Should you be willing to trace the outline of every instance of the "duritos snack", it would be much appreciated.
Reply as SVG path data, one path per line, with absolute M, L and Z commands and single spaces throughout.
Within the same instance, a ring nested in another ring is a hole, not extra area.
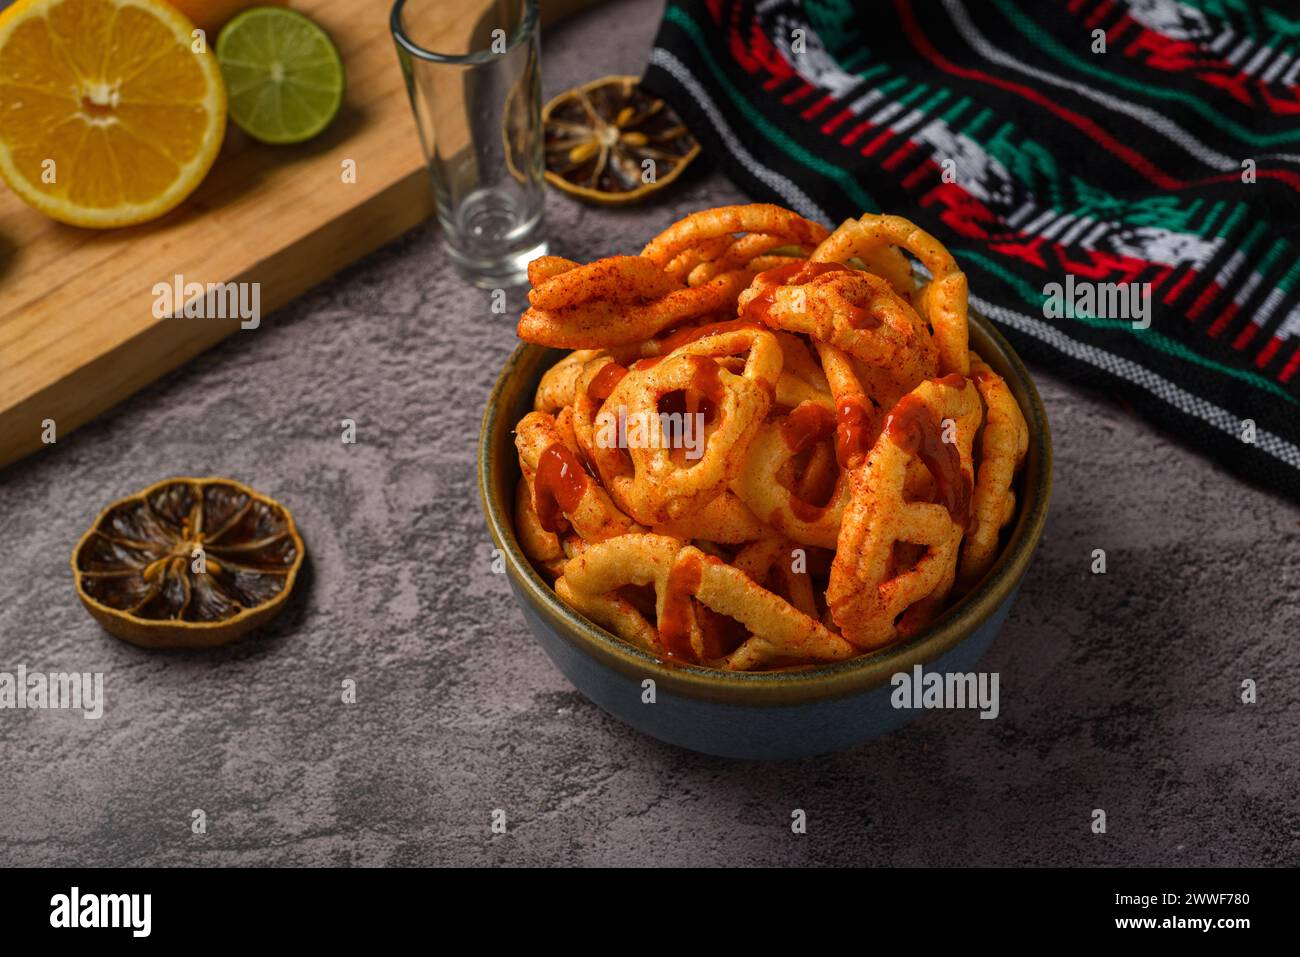
M 751 204 L 700 211 L 674 224 L 634 256 L 616 256 L 583 265 L 551 256 L 529 267 L 533 290 L 517 331 L 527 341 L 577 350 L 548 370 L 515 434 L 523 475 L 516 499 L 516 528 L 523 548 L 566 604 L 622 637 L 667 660 L 731 670 L 775 669 L 843 659 L 891 644 L 927 626 L 956 596 L 977 585 L 997 556 L 1000 533 L 1016 513 L 1013 485 L 1026 455 L 1029 428 L 1008 386 L 968 345 L 966 278 L 942 244 L 904 218 L 873 215 L 847 221 L 833 233 L 779 206 Z M 917 258 L 931 278 L 919 283 L 908 255 Z

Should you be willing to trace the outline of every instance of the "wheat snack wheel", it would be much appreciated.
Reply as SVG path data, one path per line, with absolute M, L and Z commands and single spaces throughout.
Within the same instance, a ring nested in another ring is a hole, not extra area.
M 618 503 L 641 524 L 652 525 L 672 521 L 697 510 L 724 491 L 739 472 L 749 446 L 772 401 L 775 380 L 781 375 L 782 355 L 774 336 L 761 329 L 732 329 L 687 342 L 662 359 L 643 360 L 633 365 L 614 387 L 596 418 L 597 444 L 610 445 L 609 438 L 626 436 L 627 453 L 632 465 L 632 473 L 613 476 L 608 487 Z M 675 448 L 664 428 L 665 415 L 678 415 L 682 428 L 694 432 L 695 461 L 686 461 L 691 448 Z M 717 360 L 747 353 L 741 373 L 732 372 Z M 681 410 L 664 413 L 664 400 L 675 393 L 686 396 Z M 713 417 L 712 424 L 704 424 L 706 404 Z M 643 439 L 636 441 L 632 428 L 640 427 Z
M 525 340 L 561 348 L 592 349 L 621 346 L 646 340 L 667 329 L 734 306 L 737 297 L 753 276 L 745 271 L 727 271 L 695 287 L 685 287 L 651 259 L 635 256 L 614 256 L 581 265 L 556 257 L 544 257 L 530 265 L 530 306 L 520 317 L 517 334 Z
M 529 486 L 534 509 L 541 528 L 560 534 L 570 527 L 586 541 L 598 541 L 638 529 L 637 525 L 616 507 L 605 490 L 590 479 L 573 447 L 566 442 L 555 418 L 546 413 L 532 412 L 525 416 L 516 427 L 516 444 L 524 477 Z
M 795 476 L 782 474 L 801 453 L 830 442 L 835 434 L 836 418 L 816 402 L 804 402 L 788 415 L 763 423 L 751 446 L 743 467 L 730 487 L 761 520 L 800 544 L 834 548 L 837 542 L 842 515 L 849 498 L 849 483 L 844 475 L 838 476 L 827 502 L 815 504 L 799 497 L 791 486 Z
M 778 239 L 778 244 L 812 248 L 821 243 L 829 234 L 824 227 L 808 220 L 789 210 L 770 204 L 749 204 L 719 207 L 694 213 L 675 223 L 645 246 L 641 254 L 667 267 L 683 251 L 708 243 L 707 249 L 718 256 L 720 249 L 730 248 L 733 235 L 739 233 L 756 233 Z M 721 242 L 724 237 L 728 241 L 725 247 Z
M 757 271 L 774 258 L 784 260 L 793 257 L 768 255 L 780 248 L 791 248 L 785 237 L 758 233 L 750 233 L 733 240 L 715 257 L 699 262 L 687 274 L 687 284 L 693 286 L 700 285 L 723 273 L 736 270 Z
M 1006 383 L 973 351 L 970 357 L 972 378 L 982 397 L 986 408 L 985 419 L 979 442 L 980 460 L 973 493 L 971 526 L 962 545 L 958 571 L 958 583 L 963 587 L 971 587 L 982 577 L 996 557 L 1000 532 L 1015 514 L 1016 498 L 1012 484 L 1024 461 L 1028 449 L 1029 431 L 1025 418 Z
M 532 487 L 526 478 L 521 477 L 516 486 L 515 505 L 515 530 L 522 549 L 531 560 L 553 578 L 559 575 L 567 558 L 562 541 L 559 535 L 542 527 L 540 520 L 534 507 Z
M 556 585 L 557 594 L 578 610 L 627 639 L 668 658 L 691 663 L 707 663 L 731 670 L 745 670 L 779 657 L 816 660 L 836 660 L 854 655 L 855 648 L 814 619 L 758 584 L 739 569 L 677 539 L 656 535 L 625 535 L 592 546 L 570 561 Z M 739 622 L 750 633 L 735 649 L 713 643 L 702 615 L 703 608 Z M 651 586 L 654 591 L 654 624 L 621 591 L 630 586 Z
M 598 350 L 577 350 L 567 355 L 544 373 L 535 393 L 534 410 L 538 411 L 554 413 L 574 403 L 576 396 L 577 383 L 587 364 L 599 354 Z
M 947 249 L 931 235 L 901 216 L 866 214 L 857 221 L 849 220 L 811 255 L 814 262 L 845 262 L 854 257 L 867 263 L 891 247 L 905 249 L 918 259 L 932 275 L 928 284 L 913 297 L 932 329 L 938 349 L 940 372 L 966 375 L 969 370 L 967 307 L 967 279 Z M 887 270 L 894 273 L 896 265 Z
M 927 624 L 954 583 L 958 547 L 969 519 L 972 476 L 971 451 L 982 413 L 978 391 L 972 382 L 955 375 L 922 383 L 888 413 L 881 434 L 865 462 L 850 472 L 851 496 L 844 513 L 826 597 L 831 613 L 846 639 L 864 650 L 882 646 Z M 940 502 L 908 501 L 905 492 L 909 463 L 916 458 L 925 463 L 939 486 Z M 898 546 L 920 546 L 920 554 L 900 554 Z
M 694 246 L 687 247 L 670 259 L 665 265 L 665 270 L 672 278 L 684 284 L 696 267 L 709 262 L 724 254 L 735 240 L 731 234 L 726 233 L 701 242 Z
M 654 526 L 653 531 L 657 534 L 688 540 L 693 538 L 724 545 L 736 545 L 755 541 L 771 534 L 773 529 L 761 522 L 741 499 L 731 491 L 726 491 L 711 499 L 700 509 L 673 520 Z
M 905 255 L 892 243 L 871 242 L 858 219 L 847 219 L 809 257 L 812 261 L 848 263 L 854 260 L 862 264 L 865 270 L 886 280 L 897 293 L 912 303 L 917 293 L 913 268 Z
M 913 308 L 882 278 L 833 263 L 772 270 L 758 275 L 752 285 L 739 298 L 741 314 L 787 332 L 806 334 L 816 342 L 829 343 L 868 366 L 884 371 L 908 391 L 921 381 L 938 375 L 938 354 L 927 329 Z

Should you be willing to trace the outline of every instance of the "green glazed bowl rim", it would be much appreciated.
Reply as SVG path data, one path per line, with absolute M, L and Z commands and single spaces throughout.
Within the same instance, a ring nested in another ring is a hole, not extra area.
M 490 394 L 483 416 L 477 458 L 479 495 L 489 531 L 520 597 L 586 655 L 634 680 L 654 679 L 659 689 L 685 696 L 736 705 L 792 705 L 868 692 L 887 683 L 893 674 L 935 661 L 975 632 L 1010 597 L 1025 574 L 1045 526 L 1051 492 L 1052 446 L 1045 408 L 1026 366 L 988 319 L 970 313 L 971 345 L 1007 382 L 1025 414 L 1030 433 L 1029 450 L 1020 483 L 1017 519 L 998 559 L 980 583 L 925 630 L 903 642 L 850 659 L 799 670 L 767 672 L 728 672 L 696 666 L 669 664 L 584 618 L 560 601 L 523 552 L 513 531 L 512 510 L 519 470 L 512 437 L 515 422 L 532 407 L 532 396 L 541 374 L 569 351 L 522 343 L 510 355 Z

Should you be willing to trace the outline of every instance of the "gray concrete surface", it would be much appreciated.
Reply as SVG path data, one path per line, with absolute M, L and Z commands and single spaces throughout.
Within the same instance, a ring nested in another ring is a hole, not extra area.
M 764 767 L 678 752 L 619 725 L 572 690 L 530 638 L 501 578 L 490 573 L 490 546 L 474 493 L 474 449 L 483 398 L 513 343 L 512 318 L 491 315 L 489 298 L 452 277 L 431 228 L 421 228 L 161 381 L 43 453 L 0 473 L 0 669 L 104 671 L 107 709 L 99 722 L 65 712 L 0 711 L 0 865 L 844 864 L 901 865 L 1296 864 L 1300 859 L 1300 698 L 1296 668 L 1300 621 L 1300 510 L 1241 482 L 1106 401 L 1035 369 L 1056 432 L 1056 488 L 1049 530 L 1009 622 L 985 662 L 1001 675 L 1001 718 L 982 722 L 971 712 L 928 712 L 902 731 L 844 754 Z M 267 633 L 229 649 L 193 654 L 150 654 L 106 636 L 77 603 L 67 554 L 102 504 L 170 474 L 234 475 L 290 505 L 307 539 L 314 573 L 300 599 Z M 641 68 L 658 18 L 654 5 L 622 2 L 572 22 L 550 36 L 543 59 L 547 94 L 598 75 Z M 631 250 L 686 211 L 739 198 L 732 186 L 710 174 L 672 192 L 665 204 L 624 212 L 587 209 L 552 193 L 548 210 L 559 252 L 581 259 Z M 338 421 L 358 421 L 358 445 L 340 444 Z M 1090 574 L 1092 549 L 1107 550 L 1108 574 Z M 1258 705 L 1239 703 L 1244 678 L 1258 682 Z M 808 834 L 790 833 L 791 809 L 807 811 Z M 1108 834 L 1090 833 L 1092 809 L 1108 812 Z M 490 834 L 490 814 L 505 809 L 509 833 Z M 358 682 L 357 704 L 339 702 L 344 678 Z M 206 811 L 207 834 L 190 833 L 194 808 Z

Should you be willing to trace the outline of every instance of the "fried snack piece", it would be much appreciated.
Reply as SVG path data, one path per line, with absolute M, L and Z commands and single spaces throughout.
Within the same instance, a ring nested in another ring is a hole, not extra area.
M 701 285 L 724 273 L 739 270 L 754 272 L 769 266 L 764 265 L 774 259 L 785 261 L 792 257 L 767 255 L 778 248 L 788 248 L 792 245 L 783 236 L 758 233 L 749 233 L 738 238 L 722 237 L 731 240 L 719 247 L 714 240 L 701 246 L 689 248 L 673 259 L 668 268 L 669 274 L 675 276 L 685 273 L 685 282 L 690 286 Z
M 781 331 L 775 331 L 776 338 L 781 347 L 783 356 L 783 370 L 803 381 L 817 393 L 823 393 L 829 397 L 830 390 L 826 375 L 808 342 L 800 336 Z
M 792 333 L 805 333 L 816 341 L 829 343 L 901 385 L 901 391 L 910 391 L 918 382 L 938 375 L 938 352 L 926 327 L 913 308 L 880 277 L 835 263 L 808 263 L 793 269 L 782 267 L 759 275 L 739 299 L 740 315 Z
M 880 430 L 881 420 L 878 407 L 866 393 L 849 358 L 841 349 L 824 342 L 815 342 L 816 348 L 822 360 L 824 371 L 833 397 L 836 420 L 835 452 L 838 463 L 843 469 L 853 469 L 863 461 L 875 442 Z
M 883 410 L 892 408 L 908 390 L 900 388 L 887 371 L 864 366 L 829 344 L 818 342 L 816 346 L 821 355 L 834 396 L 836 421 L 835 457 L 843 469 L 854 469 L 865 459 L 879 436 L 884 420 Z M 914 460 L 909 465 L 904 489 L 906 498 L 912 500 L 929 497 L 933 491 L 933 482 L 929 472 L 921 462 Z
M 836 418 L 821 405 L 811 401 L 802 403 L 788 415 L 763 423 L 737 476 L 732 480 L 731 488 L 761 520 L 800 544 L 834 548 L 838 539 L 842 515 L 849 498 L 849 483 L 844 475 L 837 475 L 829 499 L 820 506 L 800 497 L 795 488 L 790 466 L 796 457 L 830 439 L 835 434 Z
M 530 489 L 533 506 L 540 528 L 558 534 L 566 532 L 570 526 L 584 539 L 591 542 L 639 530 L 638 526 L 615 506 L 606 492 L 591 480 L 573 447 L 566 443 L 554 417 L 545 412 L 530 412 L 516 426 L 516 445 L 524 478 Z
M 827 593 L 829 610 L 845 638 L 861 649 L 877 648 L 918 630 L 936 614 L 954 581 L 959 544 L 969 520 L 972 477 L 971 448 L 983 414 L 975 383 L 956 375 L 923 382 L 889 411 L 883 430 L 866 461 L 850 472 L 851 500 L 845 511 Z M 908 501 L 905 492 L 909 461 L 915 457 L 925 464 L 934 477 L 940 502 Z
M 583 265 L 575 265 L 540 283 L 529 292 L 529 304 L 539 310 L 554 311 L 564 310 L 592 300 L 605 300 L 622 304 L 630 304 L 647 299 L 659 298 L 681 287 L 653 261 L 640 256 L 612 256 Z
M 833 414 L 834 410 L 834 399 L 829 390 L 811 385 L 798 376 L 783 371 L 777 383 L 775 404 L 781 408 L 792 409 L 805 402 L 811 402 L 821 406 Z
M 632 474 L 632 463 L 626 451 L 616 444 L 597 443 L 595 419 L 605 401 L 618 383 L 627 373 L 627 368 L 607 353 L 596 353 L 595 357 L 584 363 L 577 376 L 569 409 L 576 445 L 588 462 L 594 467 L 604 487 L 609 488 L 615 477 Z
M 760 584 L 770 583 L 774 573 L 780 585 L 773 588 L 795 607 L 811 618 L 818 619 L 820 614 L 811 578 L 807 568 L 806 551 L 793 541 L 774 534 L 770 534 L 764 538 L 753 542 L 736 553 L 732 565 Z M 796 556 L 802 556 L 802 570 L 795 571 Z
M 944 374 L 955 373 L 966 375 L 969 371 L 967 303 L 967 279 L 951 255 L 939 241 L 907 219 L 898 216 L 866 214 L 856 221 L 848 220 L 809 257 L 816 262 L 845 262 L 855 257 L 882 272 L 899 292 L 901 280 L 896 276 L 897 262 L 885 251 L 892 247 L 901 247 L 917 258 L 931 272 L 931 281 L 913 298 L 932 330 L 938 347 L 940 371 Z M 881 256 L 889 256 L 889 264 L 881 265 Z
M 685 284 L 692 271 L 697 267 L 712 261 L 727 252 L 735 238 L 730 233 L 719 235 L 683 250 L 664 264 L 665 271 L 677 281 Z
M 809 257 L 812 261 L 848 263 L 855 259 L 864 266 L 867 271 L 886 280 L 896 293 L 913 303 L 917 292 L 915 275 L 911 264 L 899 248 L 891 243 L 875 243 L 865 240 L 860 220 L 848 219 L 837 228 Z
M 833 441 L 828 440 L 817 442 L 811 446 L 807 459 L 797 468 L 791 470 L 791 481 L 789 486 L 797 498 L 807 503 L 825 502 L 831 495 L 840 473 L 835 454 Z
M 559 257 L 545 257 L 549 262 L 530 271 L 539 281 L 529 293 L 530 307 L 521 315 L 517 331 L 520 339 L 548 346 L 580 349 L 614 347 L 646 340 L 663 330 L 719 310 L 730 308 L 751 277 L 749 273 L 727 273 L 695 288 L 683 287 L 655 263 L 643 257 L 614 256 L 583 265 L 569 265 L 567 260 L 556 262 Z
M 812 358 L 804 341 L 797 336 L 777 330 L 771 330 L 782 352 L 782 371 L 776 382 L 775 404 L 790 409 L 806 400 L 813 400 L 833 410 L 833 400 L 822 370 Z M 652 358 L 666 355 L 685 344 L 712 335 L 741 330 L 762 331 L 767 328 L 762 324 L 743 319 L 733 319 L 680 329 L 668 336 L 643 343 L 640 348 L 641 358 Z
M 534 403 L 534 411 L 555 413 L 564 407 L 574 404 L 578 380 L 588 363 L 599 355 L 599 350 L 578 350 L 568 354 L 543 374 L 535 394 Z
M 1016 497 L 1011 485 L 1027 454 L 1029 435 L 1028 425 L 1008 385 L 973 351 L 970 356 L 971 374 L 987 409 L 980 441 L 980 460 L 972 501 L 972 523 L 961 548 L 957 582 L 963 590 L 974 586 L 990 567 L 997 554 L 1000 531 L 1015 514 Z
M 516 488 L 515 503 L 515 530 L 521 546 L 528 557 L 553 579 L 561 574 L 567 558 L 559 535 L 543 528 L 534 506 L 532 489 L 527 479 L 521 476 Z
M 768 250 L 787 245 L 808 248 L 817 247 L 829 234 L 824 227 L 808 220 L 789 210 L 770 204 L 748 204 L 719 207 L 696 212 L 675 223 L 645 246 L 642 255 L 667 268 L 671 262 L 684 276 L 700 264 L 726 255 L 737 246 L 733 234 L 742 233 L 761 234 L 767 238 L 740 247 L 743 251 L 734 255 L 752 258 Z M 697 247 L 699 258 L 674 262 L 681 253 Z
M 838 660 L 856 654 L 853 646 L 775 594 L 762 587 L 741 570 L 675 538 L 656 535 L 625 535 L 591 546 L 570 561 L 556 585 L 556 593 L 566 604 L 631 642 L 673 660 L 737 670 L 756 667 L 777 657 L 804 660 Z M 715 644 L 706 625 L 704 609 L 739 622 L 750 634 L 735 650 Z M 651 624 L 626 594 L 628 587 L 651 586 L 655 595 L 655 624 Z
M 558 275 L 578 267 L 579 263 L 562 257 L 549 255 L 539 257 L 529 262 L 527 269 L 528 282 L 535 287 Z
M 699 509 L 680 518 L 654 526 L 653 533 L 686 540 L 697 539 L 727 545 L 736 545 L 754 541 L 773 534 L 771 528 L 763 524 L 737 495 L 729 491 L 725 491 Z
M 664 358 L 639 361 L 616 384 L 595 419 L 596 446 L 626 445 L 632 472 L 609 475 L 608 486 L 616 501 L 642 525 L 655 525 L 677 520 L 704 507 L 710 500 L 721 494 L 740 471 L 751 440 L 769 409 L 782 366 L 782 353 L 774 335 L 762 329 L 734 328 L 685 343 Z M 694 429 L 699 457 L 689 462 L 684 442 L 671 442 L 664 432 L 664 415 L 679 414 L 682 427 Z M 665 410 L 661 403 L 676 392 L 684 396 L 682 410 Z M 746 355 L 741 373 L 732 372 L 719 360 Z M 702 435 L 698 432 L 698 422 L 706 422 Z M 626 442 L 620 434 L 626 427 Z M 632 429 L 640 429 L 639 440 Z
M 674 224 L 635 256 L 618 256 L 583 265 L 555 256 L 530 263 L 530 308 L 520 320 L 520 336 L 535 342 L 580 349 L 546 372 L 516 438 L 524 477 L 516 491 L 517 530 L 525 550 L 568 604 L 636 644 L 671 659 L 728 669 L 781 668 L 846 657 L 889 644 L 926 626 L 945 606 L 954 587 L 969 589 L 986 574 L 1017 503 L 1011 486 L 1027 452 L 1028 428 L 1008 388 L 967 345 L 965 276 L 935 239 L 901 217 L 869 216 L 847 221 L 833 234 L 785 209 L 757 204 L 702 211 Z M 699 434 L 663 442 L 675 413 L 689 418 Z M 919 259 L 934 278 L 918 288 L 911 257 Z M 647 425 L 633 441 L 633 418 Z

